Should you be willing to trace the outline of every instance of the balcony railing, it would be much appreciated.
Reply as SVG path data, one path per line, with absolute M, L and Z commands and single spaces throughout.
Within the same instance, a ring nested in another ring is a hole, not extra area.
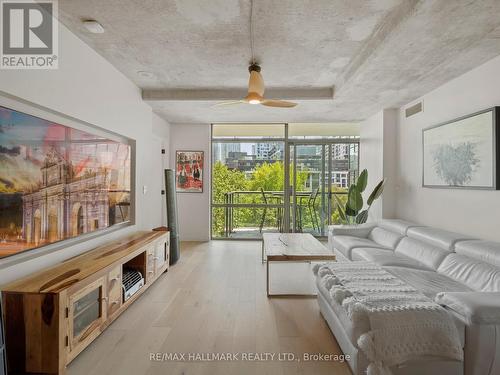
M 260 191 L 232 191 L 225 193 L 223 203 L 212 203 L 212 237 L 217 238 L 260 238 L 262 232 L 284 232 L 284 191 L 268 191 L 262 190 Z M 347 192 L 315 193 L 315 191 L 296 191 L 295 196 L 296 202 L 294 210 L 293 194 L 290 198 L 290 223 L 295 223 L 295 231 L 309 232 L 315 235 L 323 235 L 325 225 L 340 223 L 336 207 L 336 201 L 332 195 L 341 196 L 341 201 L 347 198 Z M 292 218 L 295 213 L 295 220 Z

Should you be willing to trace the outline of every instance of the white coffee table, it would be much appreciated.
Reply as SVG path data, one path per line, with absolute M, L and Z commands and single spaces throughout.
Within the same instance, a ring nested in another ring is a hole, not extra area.
M 309 263 L 313 261 L 319 261 L 326 260 L 335 261 L 335 257 L 334 253 L 323 245 L 309 233 L 287 233 L 283 234 L 277 233 L 263 233 L 262 250 L 262 257 L 263 263 L 266 259 L 266 282 L 267 296 L 313 296 L 316 294 L 306 294 L 302 293 L 296 294 L 271 294 L 269 286 L 269 262 L 296 262 Z

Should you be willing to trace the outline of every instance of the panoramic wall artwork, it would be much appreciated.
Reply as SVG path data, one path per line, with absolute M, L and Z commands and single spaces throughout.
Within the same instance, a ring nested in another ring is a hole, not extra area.
M 176 192 L 203 193 L 203 173 L 204 155 L 203 151 L 176 151 Z
M 497 189 L 496 177 L 498 168 L 496 144 L 497 132 L 495 128 L 497 113 L 496 108 L 423 130 L 423 186 L 428 187 L 446 187 L 476 189 Z
M 119 223 L 130 221 L 131 177 L 131 148 L 129 144 L 119 142 L 0 106 L 0 257 L 3 257 L 109 227 Z

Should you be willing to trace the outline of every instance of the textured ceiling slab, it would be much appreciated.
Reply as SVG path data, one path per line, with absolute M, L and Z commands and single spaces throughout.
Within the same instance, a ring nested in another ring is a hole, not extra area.
M 235 107 L 213 110 L 211 101 L 197 100 L 167 101 L 150 103 L 156 112 L 171 122 L 254 121 L 351 121 L 363 119 L 384 108 L 399 107 L 436 88 L 444 83 L 500 54 L 500 0 L 325 0 L 305 1 L 301 0 L 279 1 L 255 0 L 255 49 L 267 89 L 317 89 L 335 87 L 335 99 L 300 101 L 298 108 L 284 109 Z M 125 0 L 66 0 L 60 2 L 60 19 L 65 25 L 143 89 L 176 90 L 233 90 L 241 93 L 247 88 L 250 56 L 248 23 L 250 8 L 248 0 L 147 0 L 143 1 Z M 81 19 L 97 19 L 107 31 L 98 35 L 88 33 L 81 24 Z M 142 77 L 137 71 L 153 72 L 153 77 Z

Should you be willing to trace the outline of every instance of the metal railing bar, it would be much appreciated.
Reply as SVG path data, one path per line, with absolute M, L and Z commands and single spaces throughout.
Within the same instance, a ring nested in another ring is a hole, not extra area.
M 243 203 L 214 203 L 213 202 L 212 207 L 217 208 L 226 208 L 224 207 L 234 208 L 283 208 L 284 204 L 266 204 L 254 203 L 256 204 L 248 203 L 249 204 Z

